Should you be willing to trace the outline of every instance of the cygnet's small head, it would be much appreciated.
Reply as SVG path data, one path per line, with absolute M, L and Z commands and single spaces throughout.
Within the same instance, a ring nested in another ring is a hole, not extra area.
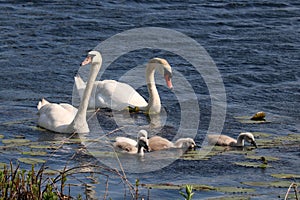
M 170 65 L 167 61 L 167 60 L 160 58 L 154 58 L 149 61 L 150 66 L 151 65 L 153 65 L 157 67 L 159 71 L 164 77 L 167 85 L 169 89 L 172 89 L 173 87 L 171 79 L 172 77 L 172 69 Z
M 90 51 L 85 59 L 81 64 L 81 66 L 84 66 L 91 63 L 102 63 L 102 57 L 100 53 L 101 52 L 96 51 L 92 50 L 94 51 Z
M 148 134 L 146 130 L 140 130 L 138 134 L 138 138 L 143 137 L 147 138 L 148 136 Z
M 175 143 L 175 147 L 176 146 L 180 148 L 184 148 L 193 149 L 196 147 L 196 144 L 192 138 L 182 138 L 178 139 Z
M 240 136 L 243 136 L 246 142 L 247 141 L 249 143 L 250 143 L 255 147 L 257 148 L 257 145 L 254 137 L 252 133 L 248 132 L 243 132 L 245 133 L 241 133 Z
M 186 144 L 189 149 L 193 149 L 197 146 L 196 145 L 195 141 L 191 138 L 187 138 L 187 140 Z

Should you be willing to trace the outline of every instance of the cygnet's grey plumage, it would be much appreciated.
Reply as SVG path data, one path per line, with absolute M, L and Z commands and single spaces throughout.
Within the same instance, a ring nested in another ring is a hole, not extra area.
M 135 141 L 129 138 L 123 137 L 118 137 L 117 136 L 116 141 L 113 145 L 115 149 L 119 151 L 124 152 L 131 154 L 135 154 L 144 155 L 144 149 L 147 151 L 149 151 L 148 141 L 147 136 L 147 132 L 146 132 L 143 130 L 142 130 L 138 133 L 138 137 L 137 141 Z
M 249 132 L 242 132 L 244 133 L 240 133 L 237 139 L 235 139 L 225 135 L 207 135 L 208 139 L 208 143 L 212 145 L 225 146 L 235 146 L 240 147 L 244 146 L 244 141 L 246 141 L 250 143 L 256 147 L 257 149 L 257 146 L 253 134 Z
M 196 145 L 193 139 L 191 138 L 181 138 L 179 139 L 174 143 L 166 139 L 159 136 L 154 136 L 149 139 L 149 145 L 150 151 L 155 151 L 167 149 L 174 148 L 194 148 Z

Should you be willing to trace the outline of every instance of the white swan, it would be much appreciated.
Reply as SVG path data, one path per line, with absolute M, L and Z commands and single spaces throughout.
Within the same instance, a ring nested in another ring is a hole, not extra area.
M 94 82 L 101 67 L 102 62 L 102 58 L 100 53 L 96 51 L 90 51 L 86 59 L 82 62 L 81 67 L 91 62 L 92 64 L 89 77 L 86 88 L 85 88 L 82 100 L 78 109 L 69 104 L 63 104 L 50 103 L 44 99 L 37 104 L 39 118 L 38 119 L 38 125 L 49 130 L 60 133 L 71 133 L 75 132 L 80 133 L 85 133 L 89 132 L 89 128 L 86 119 L 86 113 Z
M 174 143 L 166 139 L 159 136 L 154 136 L 149 139 L 149 143 L 150 151 L 155 151 L 167 149 L 174 148 L 194 148 L 197 146 L 192 138 L 181 138 L 179 139 Z
M 117 136 L 116 141 L 113 145 L 115 149 L 119 151 L 124 152 L 131 154 L 138 154 L 142 156 L 144 155 L 144 149 L 147 151 L 149 151 L 148 141 L 147 136 L 147 132 L 143 130 L 140 130 L 138 134 L 137 141 L 133 140 L 129 138 L 123 137 L 118 137 Z
M 235 146 L 240 147 L 244 146 L 244 141 L 246 141 L 250 143 L 256 147 L 257 149 L 257 145 L 254 138 L 253 134 L 249 132 L 242 132 L 244 133 L 240 133 L 237 139 L 237 140 L 228 136 L 224 135 L 207 135 L 208 139 L 208 143 L 212 145 L 225 146 Z
M 125 83 L 120 82 L 113 80 L 105 80 L 101 81 L 96 81 L 93 88 L 92 94 L 92 98 L 90 98 L 88 109 L 103 108 L 110 108 L 114 110 L 122 110 L 128 106 L 132 107 L 139 106 L 147 106 L 147 102 L 136 90 L 129 85 Z M 76 88 L 81 99 L 83 94 L 86 84 L 78 74 L 74 79 Z
M 127 107 L 134 107 L 138 110 L 144 111 L 152 113 L 159 113 L 161 108 L 161 104 L 160 99 L 155 83 L 154 75 L 156 68 L 163 74 L 166 81 L 167 85 L 170 89 L 173 87 L 171 82 L 172 72 L 171 67 L 168 62 L 164 59 L 158 58 L 152 58 L 148 63 L 146 69 L 146 81 L 148 89 L 149 95 L 149 102 L 147 103 L 143 97 L 134 89 L 130 85 L 113 80 L 96 81 L 93 90 L 92 96 L 96 98 L 91 98 L 89 104 L 89 108 L 110 108 L 116 110 L 121 110 Z M 78 75 L 75 79 L 75 85 L 81 98 L 85 87 L 85 82 Z

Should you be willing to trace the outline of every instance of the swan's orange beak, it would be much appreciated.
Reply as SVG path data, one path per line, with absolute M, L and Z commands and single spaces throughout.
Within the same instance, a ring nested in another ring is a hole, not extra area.
M 169 73 L 165 73 L 164 77 L 166 81 L 166 83 L 169 89 L 172 89 L 173 87 L 170 74 Z
M 87 56 L 87 58 L 85 58 L 85 60 L 79 65 L 82 66 L 86 65 L 92 62 L 92 56 Z

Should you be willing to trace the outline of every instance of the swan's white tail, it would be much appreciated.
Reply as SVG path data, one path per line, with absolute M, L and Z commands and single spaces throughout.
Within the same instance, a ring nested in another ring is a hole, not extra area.
M 49 104 L 49 102 L 43 98 L 42 100 L 38 102 L 37 109 L 40 110 L 44 105 Z

